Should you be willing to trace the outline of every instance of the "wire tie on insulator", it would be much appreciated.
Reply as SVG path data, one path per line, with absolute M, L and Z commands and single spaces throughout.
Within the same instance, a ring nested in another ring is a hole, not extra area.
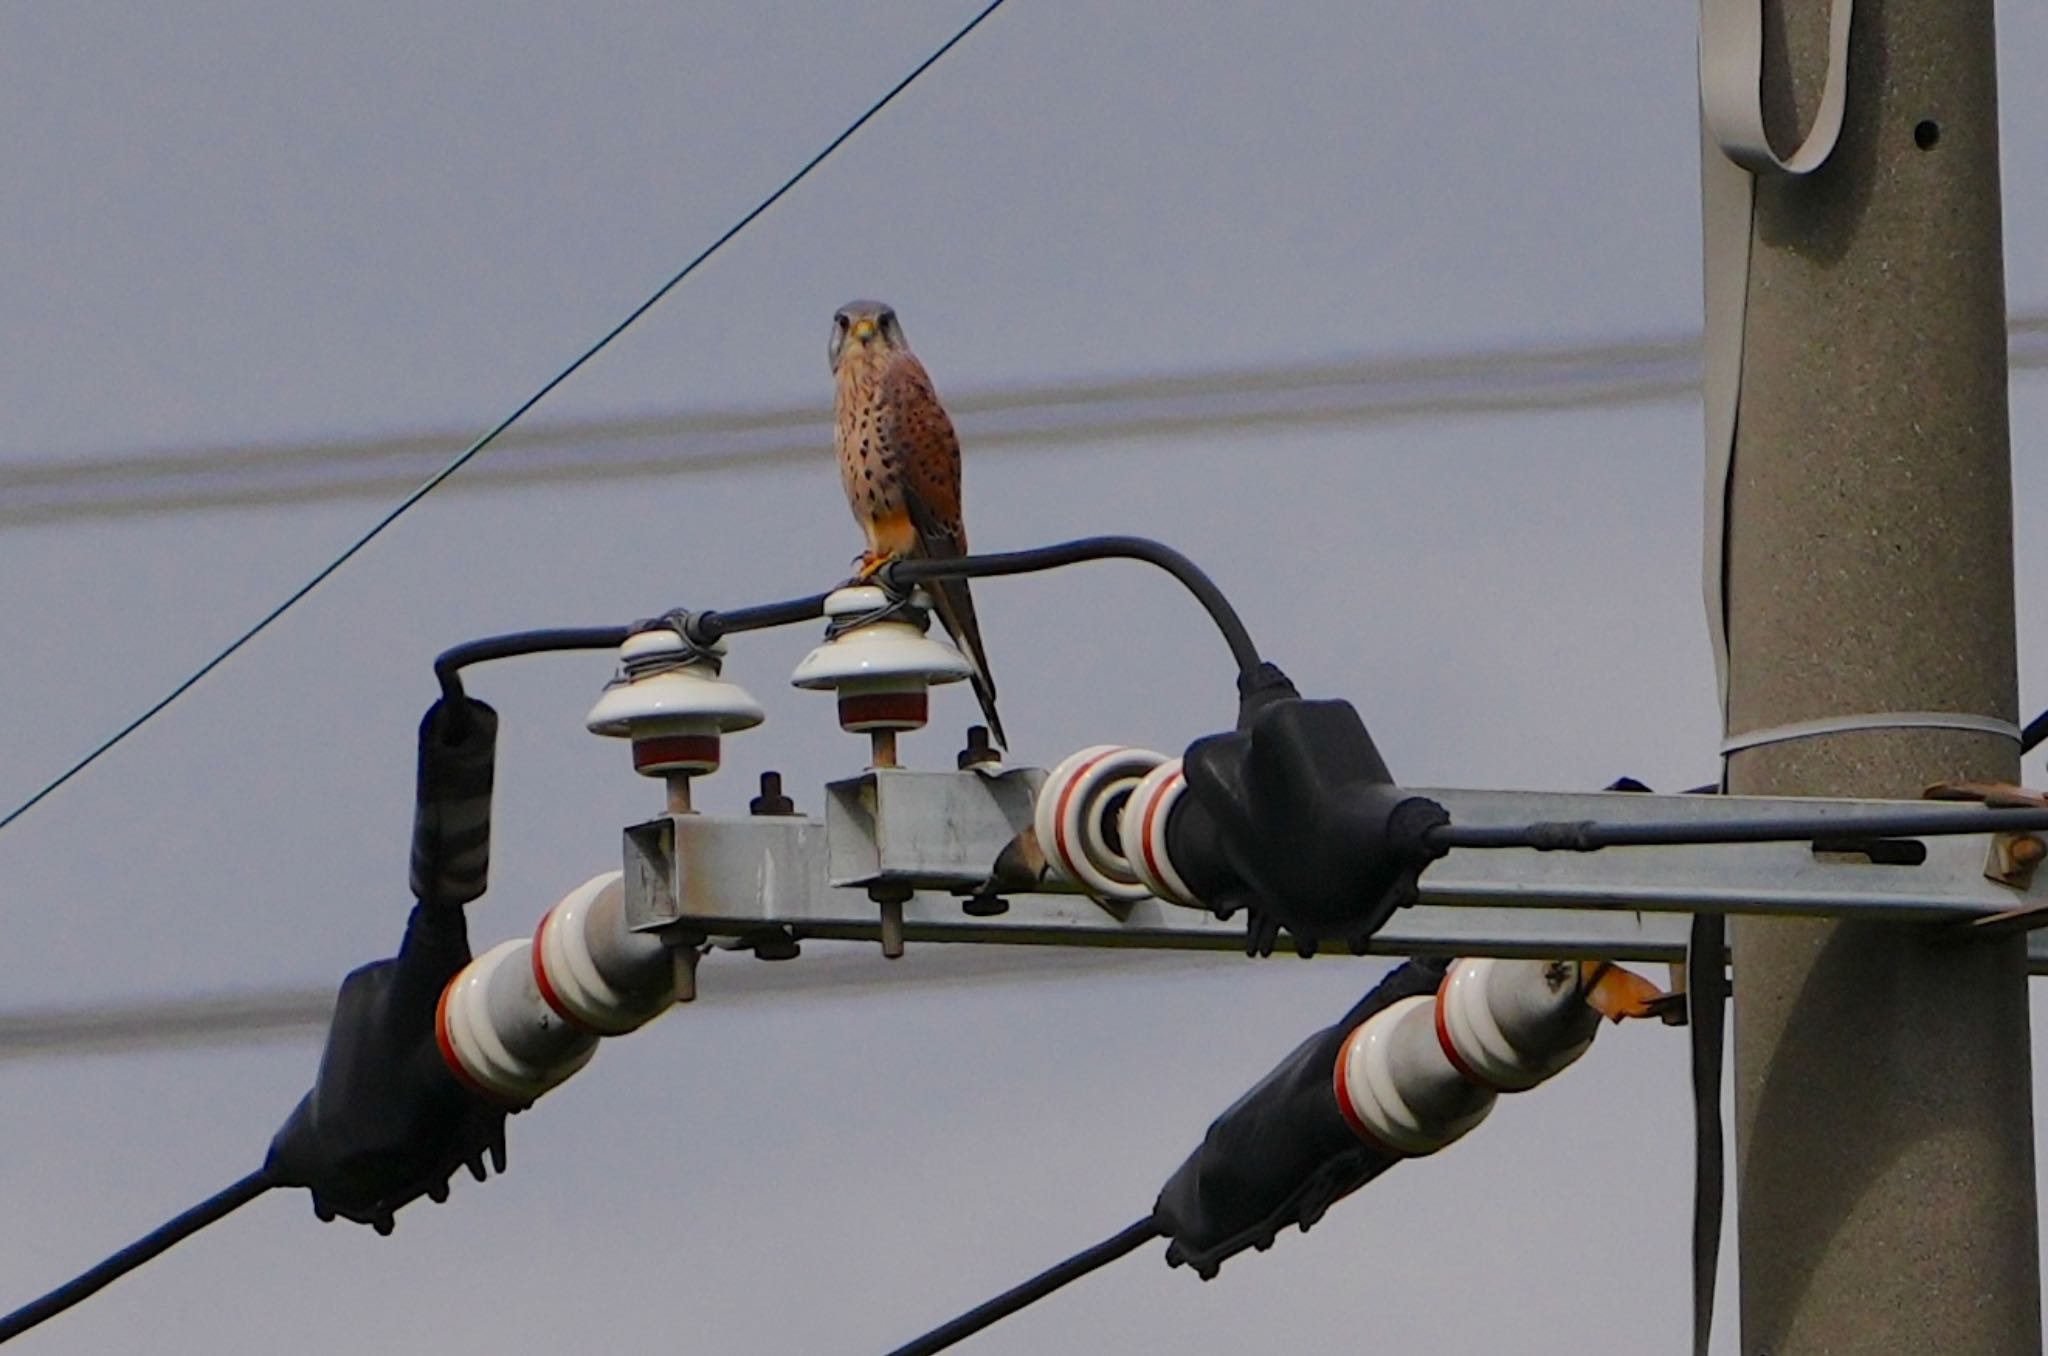
M 915 627 L 921 635 L 929 632 L 930 620 L 927 610 L 914 604 L 911 593 L 897 594 L 884 587 L 883 591 L 889 600 L 882 606 L 865 613 L 848 617 L 828 617 L 825 636 L 828 642 L 837 639 L 848 632 L 888 620 L 900 620 Z
M 712 677 L 721 676 L 724 655 L 693 638 L 691 627 L 695 615 L 686 609 L 676 607 L 658 617 L 636 621 L 628 629 L 629 637 L 653 631 L 670 631 L 681 640 L 681 649 L 635 657 L 621 662 L 621 669 L 608 686 L 640 678 L 695 666 L 708 668 Z

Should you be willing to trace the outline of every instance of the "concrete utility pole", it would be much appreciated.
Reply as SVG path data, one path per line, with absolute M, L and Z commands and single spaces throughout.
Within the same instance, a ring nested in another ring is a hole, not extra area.
M 1729 732 L 1736 734 L 1830 716 L 1933 711 L 2017 719 L 2007 384 L 1992 0 L 1858 0 L 1850 49 L 1846 122 L 1834 155 L 1809 178 L 1764 176 L 1756 185 L 1739 422 L 1728 509 Z M 2018 938 L 1955 945 L 1897 927 L 1742 919 L 1733 934 L 1743 1356 L 1861 1353 L 2037 1353 L 2041 1344 L 2026 971 Z M 1993 733 L 1921 728 L 1876 729 L 1766 744 L 1730 756 L 1730 792 L 1914 797 L 1934 779 L 2018 780 L 2016 744 Z M 1826 61 L 1826 0 L 1777 0 L 1766 6 L 1765 107 L 1784 144 L 1813 113 Z

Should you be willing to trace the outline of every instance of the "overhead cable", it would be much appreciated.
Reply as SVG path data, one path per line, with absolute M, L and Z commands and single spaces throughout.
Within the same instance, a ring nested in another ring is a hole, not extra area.
M 750 961 L 721 968 L 715 993 L 697 1001 L 709 1014 L 752 1004 L 817 1001 L 881 991 L 904 996 L 970 986 L 979 990 L 1108 976 L 1124 979 L 1155 975 L 1244 973 L 1220 942 L 1217 950 L 1146 950 L 1127 948 L 1057 948 L 1031 945 L 953 944 L 914 947 L 905 961 L 888 962 L 869 944 L 808 941 L 801 960 L 768 964 Z M 169 1050 L 202 1050 L 273 1042 L 314 1040 L 328 1028 L 335 1005 L 333 985 L 0 1009 L 0 1065 L 36 1059 Z
M 1700 381 L 1697 338 L 1668 335 L 1577 343 L 1496 346 L 1433 354 L 1331 359 L 1199 370 L 1120 380 L 1074 380 L 958 394 L 948 404 L 976 456 L 1047 452 L 1105 442 L 1301 429 L 1366 427 L 1412 421 L 1644 406 L 1694 398 Z M 422 431 L 368 439 L 143 451 L 0 467 L 0 528 L 384 498 L 400 493 L 433 467 L 450 438 L 445 432 Z M 821 455 L 831 416 L 829 405 L 806 405 L 590 419 L 523 428 L 500 441 L 482 474 L 464 477 L 455 487 L 498 491 L 632 479 L 764 471 L 812 463 Z M 2014 372 L 2048 370 L 2048 312 L 2016 315 L 2011 323 L 2010 361 Z
M 660 286 L 651 295 L 495 425 L 393 506 L 345 549 L 166 694 L 1 818 L 2 831 L 189 691 L 329 578 L 413 507 L 472 460 L 785 195 L 999 8 L 1006 0 L 993 0 L 762 200 Z
M 1161 1236 L 1160 1226 L 1149 1216 L 996 1297 L 892 1351 L 888 1356 L 927 1356 L 943 1350 L 1048 1295 L 1071 1282 L 1130 1253 L 1142 1245 Z
M 185 1239 L 216 1222 L 278 1185 L 267 1168 L 258 1169 L 155 1229 L 65 1284 L 0 1319 L 0 1344 L 10 1340 L 75 1305 Z

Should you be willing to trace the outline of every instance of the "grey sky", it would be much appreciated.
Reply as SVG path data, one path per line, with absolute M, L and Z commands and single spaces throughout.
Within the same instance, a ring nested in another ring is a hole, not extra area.
M 763 404 L 821 397 L 827 318 L 854 294 L 893 300 L 943 391 L 1252 361 L 1670 332 L 1697 323 L 1698 277 L 1692 14 L 1684 4 L 1095 6 L 1018 0 L 541 412 L 557 416 Z M 0 37 L 0 460 L 196 444 L 489 425 L 757 199 L 972 11 L 972 4 L 248 5 L 9 7 Z M 1367 986 L 1379 964 L 1222 961 L 1210 972 L 750 1002 L 721 1011 L 713 965 L 700 1003 L 623 1042 L 512 1126 L 511 1175 L 406 1213 L 394 1238 L 314 1223 L 301 1198 L 266 1199 L 39 1333 L 24 1351 L 511 1351 L 660 1342 L 683 1351 L 878 1352 L 1137 1216 L 1216 1110 Z M 185 703 L 0 838 L 0 1007 L 324 981 L 391 950 L 402 922 L 413 735 L 437 649 L 473 634 L 803 593 L 836 579 L 857 547 L 820 431 L 815 468 L 433 500 Z M 1699 412 L 1674 405 L 1112 446 L 968 465 L 969 523 L 986 548 L 1120 529 L 1166 537 L 1207 564 L 1303 688 L 1356 699 L 1400 777 L 1423 784 L 1590 787 L 1626 771 L 1665 788 L 1710 777 L 1717 724 L 1698 591 Z M 990 1332 L 973 1351 L 1575 1351 L 1603 1324 L 1626 1350 L 1675 1350 L 1685 1326 L 1688 1129 L 1681 1036 L 1660 1028 L 1612 1032 L 1568 1078 L 1521 1098 L 1440 1160 L 1409 1166 L 1205 1287 L 1146 1253 Z M 239 630 L 368 521 L 348 504 L 0 532 L 0 797 L 12 804 Z M 0 1066 L 0 1306 L 27 1298 L 249 1168 L 314 1070 L 305 1045 Z M 1173 749 L 1229 719 L 1229 670 L 1191 603 L 1146 572 L 1105 566 L 979 591 L 1018 758 L 1044 764 L 1100 738 Z M 580 725 L 608 665 L 590 656 L 502 666 L 473 685 L 504 713 L 492 894 L 470 912 L 478 945 L 524 932 L 559 895 L 616 861 L 616 828 L 655 809 L 658 792 Z M 2002 12 L 2009 292 L 2016 307 L 2048 303 L 2048 94 L 2048 13 L 2014 4 Z M 734 809 L 759 767 L 781 767 L 803 807 L 860 759 L 821 699 L 783 685 L 809 632 L 738 645 L 731 670 L 771 711 L 702 794 Z M 2021 584 L 2048 578 L 2039 375 L 2013 389 Z M 2048 701 L 2048 637 L 2021 612 L 2022 695 Z M 950 694 L 911 759 L 944 761 L 971 704 Z

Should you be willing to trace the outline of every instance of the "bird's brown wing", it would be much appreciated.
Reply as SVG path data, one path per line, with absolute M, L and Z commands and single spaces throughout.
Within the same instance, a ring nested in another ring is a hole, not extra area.
M 958 437 L 922 365 L 908 352 L 897 356 L 883 377 L 883 441 L 902 474 L 906 501 L 923 556 L 935 559 L 957 558 L 968 551 L 961 505 L 961 461 Z M 1007 748 L 1007 742 L 996 708 L 996 691 L 979 631 L 968 582 L 964 580 L 933 581 L 929 588 L 938 617 L 975 669 L 971 682 L 995 743 Z

